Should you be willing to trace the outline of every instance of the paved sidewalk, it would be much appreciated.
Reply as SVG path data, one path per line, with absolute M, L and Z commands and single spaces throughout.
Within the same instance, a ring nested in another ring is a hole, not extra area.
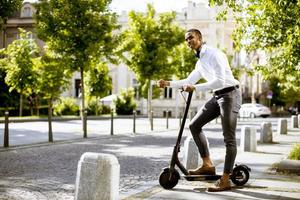
M 206 188 L 214 184 L 211 182 L 190 182 L 186 181 L 181 178 L 177 186 L 171 190 L 165 190 L 159 186 L 158 182 L 154 183 L 147 188 L 146 187 L 142 188 L 134 194 L 127 196 L 122 196 L 122 200 L 132 200 L 136 199 L 159 200 L 165 199 L 180 200 L 198 200 L 203 199 L 207 200 L 228 199 L 278 199 L 293 200 L 300 199 L 300 176 L 296 174 L 285 174 L 276 172 L 274 168 L 274 164 L 279 162 L 286 157 L 291 148 L 292 144 L 300 140 L 300 129 L 292 129 L 288 131 L 288 135 L 274 135 L 274 143 L 270 144 L 258 144 L 257 148 L 257 152 L 239 152 L 236 161 L 247 165 L 251 168 L 250 178 L 247 184 L 241 187 L 233 186 L 233 190 L 229 191 L 214 193 L 207 192 Z M 223 163 L 217 164 L 217 171 L 221 172 L 223 168 Z

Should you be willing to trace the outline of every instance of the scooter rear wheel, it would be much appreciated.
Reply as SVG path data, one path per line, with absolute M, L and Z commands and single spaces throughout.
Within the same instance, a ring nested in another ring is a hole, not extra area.
M 241 165 L 240 166 L 236 166 L 233 170 L 232 174 L 231 175 L 231 179 L 233 183 L 239 186 L 241 186 L 247 183 L 249 179 L 249 170 L 245 167 Z
M 180 177 L 180 176 L 177 170 L 174 169 L 173 173 L 171 174 L 170 170 L 169 168 L 165 168 L 161 173 L 159 178 L 159 182 L 161 186 L 165 189 L 171 189 L 176 186 Z

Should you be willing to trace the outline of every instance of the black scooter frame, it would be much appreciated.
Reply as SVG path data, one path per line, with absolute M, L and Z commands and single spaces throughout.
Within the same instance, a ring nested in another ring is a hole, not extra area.
M 170 164 L 170 170 L 171 174 L 175 169 L 175 165 L 179 166 L 178 167 L 182 172 L 186 177 L 188 175 L 188 171 L 187 170 L 180 162 L 178 158 L 178 154 L 180 151 L 180 145 L 182 137 L 183 132 L 184 130 L 186 119 L 188 114 L 189 108 L 191 101 L 193 93 L 194 92 L 189 92 L 184 113 L 182 121 L 179 132 L 178 137 L 176 143 L 176 144 L 174 147 L 172 156 Z

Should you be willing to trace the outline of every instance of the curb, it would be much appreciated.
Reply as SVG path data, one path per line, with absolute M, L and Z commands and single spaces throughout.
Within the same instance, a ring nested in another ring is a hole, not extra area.
M 277 171 L 282 172 L 299 173 L 300 173 L 300 160 L 295 160 L 285 159 L 281 161 L 278 165 Z

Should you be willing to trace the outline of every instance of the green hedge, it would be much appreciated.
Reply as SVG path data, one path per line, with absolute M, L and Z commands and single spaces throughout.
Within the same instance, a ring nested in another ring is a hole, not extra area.
M 292 149 L 289 154 L 288 157 L 289 159 L 296 160 L 300 160 L 300 143 L 295 143 L 292 148 Z
M 116 113 L 119 115 L 128 115 L 133 114 L 133 111 L 136 107 L 136 103 L 134 99 L 134 90 L 131 88 L 129 88 L 129 89 L 121 91 L 120 95 L 117 96 L 116 100 L 114 100 L 114 102 L 116 109 Z
M 73 98 L 67 97 L 65 98 L 60 98 L 60 101 L 54 104 L 53 107 L 53 114 L 57 116 L 66 115 L 79 115 L 79 107 L 76 103 L 76 100 Z

